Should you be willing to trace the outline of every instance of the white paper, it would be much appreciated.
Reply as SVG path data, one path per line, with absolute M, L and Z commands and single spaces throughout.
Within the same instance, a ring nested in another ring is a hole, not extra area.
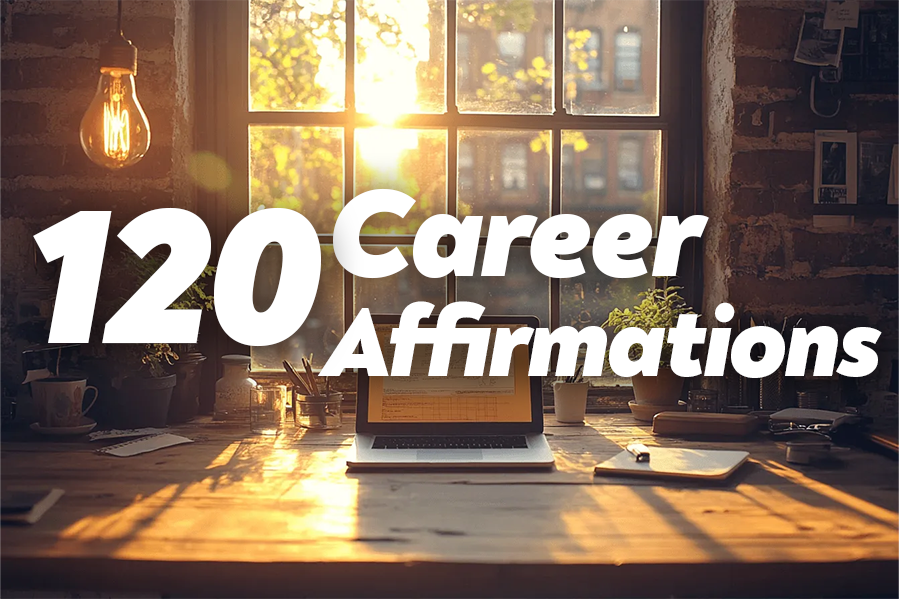
M 106 440 L 120 438 L 127 438 L 140 437 L 159 434 L 167 431 L 167 429 L 149 427 L 144 428 L 130 429 L 114 429 L 97 431 L 93 432 L 88 435 L 90 441 Z
M 47 367 L 42 369 L 34 370 L 28 370 L 22 384 L 27 384 L 34 381 L 48 378 L 52 376 L 51 372 Z
M 168 433 L 158 435 L 150 436 L 130 441 L 98 450 L 98 453 L 104 453 L 119 457 L 129 457 L 185 443 L 193 443 L 192 439 Z
M 829 30 L 858 27 L 860 0 L 828 0 L 826 4 L 826 8 L 823 28 Z

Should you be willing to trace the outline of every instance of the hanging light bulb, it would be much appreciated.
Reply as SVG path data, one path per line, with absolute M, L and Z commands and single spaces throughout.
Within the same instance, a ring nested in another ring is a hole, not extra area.
M 150 132 L 149 123 L 137 96 L 135 85 L 135 77 L 137 70 L 137 48 L 122 34 L 122 0 L 118 1 L 118 34 L 100 48 L 100 76 L 96 93 L 81 122 L 80 129 L 80 139 L 83 150 L 94 163 L 112 169 L 118 169 L 137 163 L 146 153 L 150 144 Z

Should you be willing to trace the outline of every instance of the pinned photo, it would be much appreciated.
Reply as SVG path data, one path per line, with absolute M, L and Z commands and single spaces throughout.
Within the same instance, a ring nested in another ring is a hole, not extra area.
M 807 12 L 804 17 L 799 40 L 794 55 L 794 61 L 815 66 L 839 66 L 844 34 L 844 29 L 824 29 L 824 14 Z
M 857 134 L 844 131 L 815 131 L 815 177 L 814 181 L 815 203 L 822 204 L 857 204 Z

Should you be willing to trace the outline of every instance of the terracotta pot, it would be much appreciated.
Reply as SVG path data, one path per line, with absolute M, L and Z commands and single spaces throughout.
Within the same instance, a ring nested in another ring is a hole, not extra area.
M 169 405 L 168 418 L 168 423 L 181 423 L 189 421 L 197 415 L 199 407 L 200 384 L 202 369 L 206 356 L 198 352 L 191 352 L 181 356 L 170 369 L 176 375 L 177 383 L 173 390 L 171 401 Z
M 638 404 L 669 405 L 675 406 L 681 398 L 684 379 L 676 374 L 669 368 L 659 368 L 657 376 L 652 377 L 639 374 L 632 377 L 632 382 L 635 399 Z

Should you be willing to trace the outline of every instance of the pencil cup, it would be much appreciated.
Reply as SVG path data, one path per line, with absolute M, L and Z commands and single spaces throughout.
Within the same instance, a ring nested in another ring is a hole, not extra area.
M 321 396 L 311 396 L 299 394 L 294 388 L 293 395 L 294 421 L 297 426 L 308 429 L 328 430 L 340 428 L 342 424 L 342 413 L 341 406 L 343 397 L 343 393 L 333 393 Z
M 557 382 L 553 384 L 555 415 L 556 420 L 561 423 L 582 423 L 585 417 L 588 383 L 571 383 Z

